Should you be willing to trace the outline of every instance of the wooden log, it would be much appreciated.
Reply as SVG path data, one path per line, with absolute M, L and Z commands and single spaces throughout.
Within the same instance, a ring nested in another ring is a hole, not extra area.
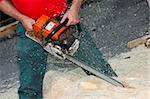
M 148 38 L 145 43 L 145 46 L 148 48 L 150 48 L 150 38 Z

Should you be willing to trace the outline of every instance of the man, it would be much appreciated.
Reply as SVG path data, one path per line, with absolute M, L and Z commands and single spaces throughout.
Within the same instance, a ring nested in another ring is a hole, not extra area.
M 65 19 L 69 19 L 67 26 L 71 24 L 76 24 L 79 22 L 79 18 L 78 14 L 81 4 L 82 0 L 73 0 L 71 6 L 69 10 L 67 10 L 67 7 L 66 0 L 0 0 L 0 10 L 19 21 L 21 22 L 17 25 L 17 48 L 18 54 L 19 60 L 18 58 L 19 63 L 20 75 L 20 86 L 18 91 L 19 97 L 21 99 L 41 99 L 42 97 L 42 90 L 43 78 L 45 73 L 46 65 L 47 54 L 40 45 L 26 37 L 25 35 L 25 31 L 29 32 L 33 31 L 32 26 L 35 22 L 35 19 L 39 18 L 42 14 L 48 15 L 49 17 L 53 18 L 59 16 L 64 13 L 65 13 L 61 21 L 63 23 Z

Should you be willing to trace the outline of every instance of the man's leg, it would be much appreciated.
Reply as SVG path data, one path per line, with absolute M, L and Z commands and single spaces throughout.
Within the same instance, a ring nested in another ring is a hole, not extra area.
M 19 97 L 21 99 L 41 99 L 42 97 L 42 90 L 43 80 L 46 68 L 46 64 L 47 54 L 39 44 L 31 40 L 25 36 L 25 30 L 22 25 L 22 24 L 19 23 L 17 26 L 17 48 L 18 54 L 19 60 L 18 58 L 20 73 L 20 87 L 18 91 Z

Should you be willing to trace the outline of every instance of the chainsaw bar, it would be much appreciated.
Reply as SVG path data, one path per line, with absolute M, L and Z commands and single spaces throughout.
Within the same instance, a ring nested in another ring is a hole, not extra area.
M 85 64 L 85 63 L 78 60 L 72 57 L 73 56 L 66 55 L 66 59 L 67 59 L 72 62 L 86 70 L 89 71 L 102 79 L 109 83 L 118 87 L 125 87 L 121 82 L 117 81 L 117 80 L 107 76 L 95 70 L 89 66 Z

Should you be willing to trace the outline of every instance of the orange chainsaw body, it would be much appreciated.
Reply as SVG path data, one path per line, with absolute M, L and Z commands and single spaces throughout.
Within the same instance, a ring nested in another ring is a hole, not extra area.
M 54 19 L 47 17 L 49 16 L 43 15 L 39 18 L 38 19 L 33 26 L 34 34 L 36 38 L 42 39 L 44 37 L 45 38 L 57 27 L 60 23 Z M 55 33 L 52 37 L 52 39 L 57 40 L 58 40 L 59 35 L 66 29 L 66 26 L 63 26 L 62 28 Z

